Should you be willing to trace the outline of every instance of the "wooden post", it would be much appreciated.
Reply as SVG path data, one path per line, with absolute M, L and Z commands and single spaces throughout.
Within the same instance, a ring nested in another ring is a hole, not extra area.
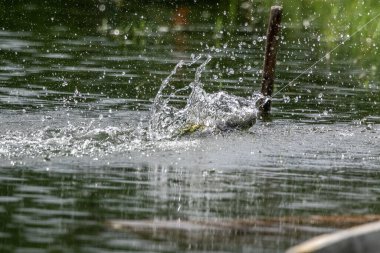
M 263 75 L 262 88 L 261 92 L 264 96 L 268 96 L 268 97 L 272 96 L 275 70 L 276 61 L 277 47 L 279 43 L 279 35 L 281 27 L 282 10 L 282 6 L 272 6 L 270 13 L 269 24 L 267 32 L 266 48 L 265 53 L 265 57 L 263 69 Z M 260 111 L 263 113 L 268 113 L 271 108 L 271 100 L 264 102 L 260 105 Z

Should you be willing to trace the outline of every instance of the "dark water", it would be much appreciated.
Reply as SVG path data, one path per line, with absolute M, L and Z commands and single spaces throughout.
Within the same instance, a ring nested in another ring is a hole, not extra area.
M 150 115 L 149 109 L 162 81 L 180 60 L 189 60 L 198 54 L 211 55 L 212 59 L 201 78 L 208 92 L 225 91 L 234 95 L 246 97 L 259 90 L 268 4 L 260 2 L 190 3 L 122 2 L 68 1 L 47 4 L 41 1 L 15 2 L 1 1 L 0 37 L 0 252 L 283 252 L 286 248 L 315 235 L 351 225 L 330 218 L 356 216 L 361 224 L 367 216 L 379 214 L 380 152 L 380 84 L 377 35 L 367 31 L 347 42 L 291 86 L 276 95 L 270 120 L 258 120 L 250 129 L 231 132 L 156 141 L 148 140 L 145 135 Z M 301 0 L 299 6 L 284 6 L 284 26 L 278 59 L 276 88 L 280 89 L 339 43 L 348 33 L 345 26 L 338 22 L 332 31 L 323 27 L 328 17 L 315 15 L 316 3 L 305 5 Z M 194 80 L 195 67 L 191 66 L 177 73 L 171 83 L 176 87 L 183 87 Z M 315 216 L 327 218 L 322 222 L 312 222 Z M 305 13 L 295 19 L 293 9 Z M 183 97 L 177 97 L 178 103 L 183 103 Z

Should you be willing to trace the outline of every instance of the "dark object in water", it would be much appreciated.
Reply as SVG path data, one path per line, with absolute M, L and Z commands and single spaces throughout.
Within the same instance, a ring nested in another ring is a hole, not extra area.
M 268 231 L 268 228 L 281 228 L 282 232 L 287 233 L 290 231 L 303 231 L 309 227 L 332 228 L 348 228 L 357 225 L 380 220 L 380 215 L 343 215 L 323 216 L 315 215 L 313 216 L 291 216 L 271 217 L 259 219 L 231 219 L 203 220 L 109 220 L 107 223 L 108 227 L 118 230 L 149 230 L 151 229 L 158 230 L 162 229 L 169 230 L 197 231 L 202 230 L 214 230 L 218 231 L 222 230 L 239 232 L 244 233 Z
M 263 77 L 261 93 L 266 97 L 271 97 L 273 92 L 273 88 L 275 69 L 276 61 L 277 47 L 279 43 L 279 33 L 281 28 L 282 8 L 281 6 L 272 6 L 271 8 L 268 28 L 267 33 L 267 40 L 266 47 L 264 64 L 263 69 Z M 271 108 L 271 102 L 269 98 L 266 102 L 263 98 L 260 107 L 260 111 L 265 114 L 269 112 Z
M 107 221 L 105 225 L 111 230 L 128 232 L 144 238 L 153 238 L 157 240 L 183 241 L 194 246 L 198 245 L 200 246 L 211 241 L 224 247 L 229 244 L 254 244 L 253 240 L 261 235 L 269 237 L 274 236 L 284 236 L 294 238 L 305 237 L 305 235 L 311 237 L 317 234 L 326 233 L 336 230 L 338 228 L 347 228 L 352 226 L 380 220 L 380 215 L 343 215 L 323 216 L 316 215 L 312 216 L 289 216 L 237 219 L 225 219 L 221 218 L 217 219 L 195 220 L 113 220 Z M 202 246 L 200 250 L 205 251 Z

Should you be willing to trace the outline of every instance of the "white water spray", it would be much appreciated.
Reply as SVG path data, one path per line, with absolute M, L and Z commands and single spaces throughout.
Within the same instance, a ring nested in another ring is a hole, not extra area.
M 166 97 L 164 95 L 164 90 L 168 87 L 171 77 L 175 75 L 179 68 L 192 65 L 202 58 L 201 54 L 188 63 L 181 61 L 177 64 L 169 76 L 163 82 L 155 98 L 152 108 L 148 134 L 151 139 L 156 140 L 176 137 L 199 130 L 206 132 L 220 130 L 226 130 L 234 128 L 248 127 L 252 125 L 258 114 L 257 103 L 262 96 L 259 94 L 255 94 L 251 97 L 247 98 L 240 97 L 221 92 L 209 94 L 203 89 L 203 85 L 200 80 L 203 71 L 212 58 L 208 55 L 202 64 L 196 68 L 194 81 L 188 85 L 173 92 Z M 171 100 L 180 92 L 185 91 L 190 89 L 190 95 L 188 96 L 186 106 L 179 108 L 170 105 Z

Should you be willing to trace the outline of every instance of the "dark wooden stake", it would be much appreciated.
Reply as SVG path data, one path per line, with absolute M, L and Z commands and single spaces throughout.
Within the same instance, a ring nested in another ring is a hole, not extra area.
M 269 24 L 267 32 L 266 48 L 265 53 L 265 58 L 263 70 L 263 75 L 262 88 L 261 92 L 264 96 L 268 96 L 268 97 L 272 96 L 275 70 L 277 49 L 280 40 L 279 35 L 281 29 L 282 7 L 280 6 L 272 6 L 270 13 Z M 260 109 L 261 113 L 266 113 L 270 112 L 271 106 L 271 102 L 269 99 L 266 103 L 264 100 L 261 104 Z

